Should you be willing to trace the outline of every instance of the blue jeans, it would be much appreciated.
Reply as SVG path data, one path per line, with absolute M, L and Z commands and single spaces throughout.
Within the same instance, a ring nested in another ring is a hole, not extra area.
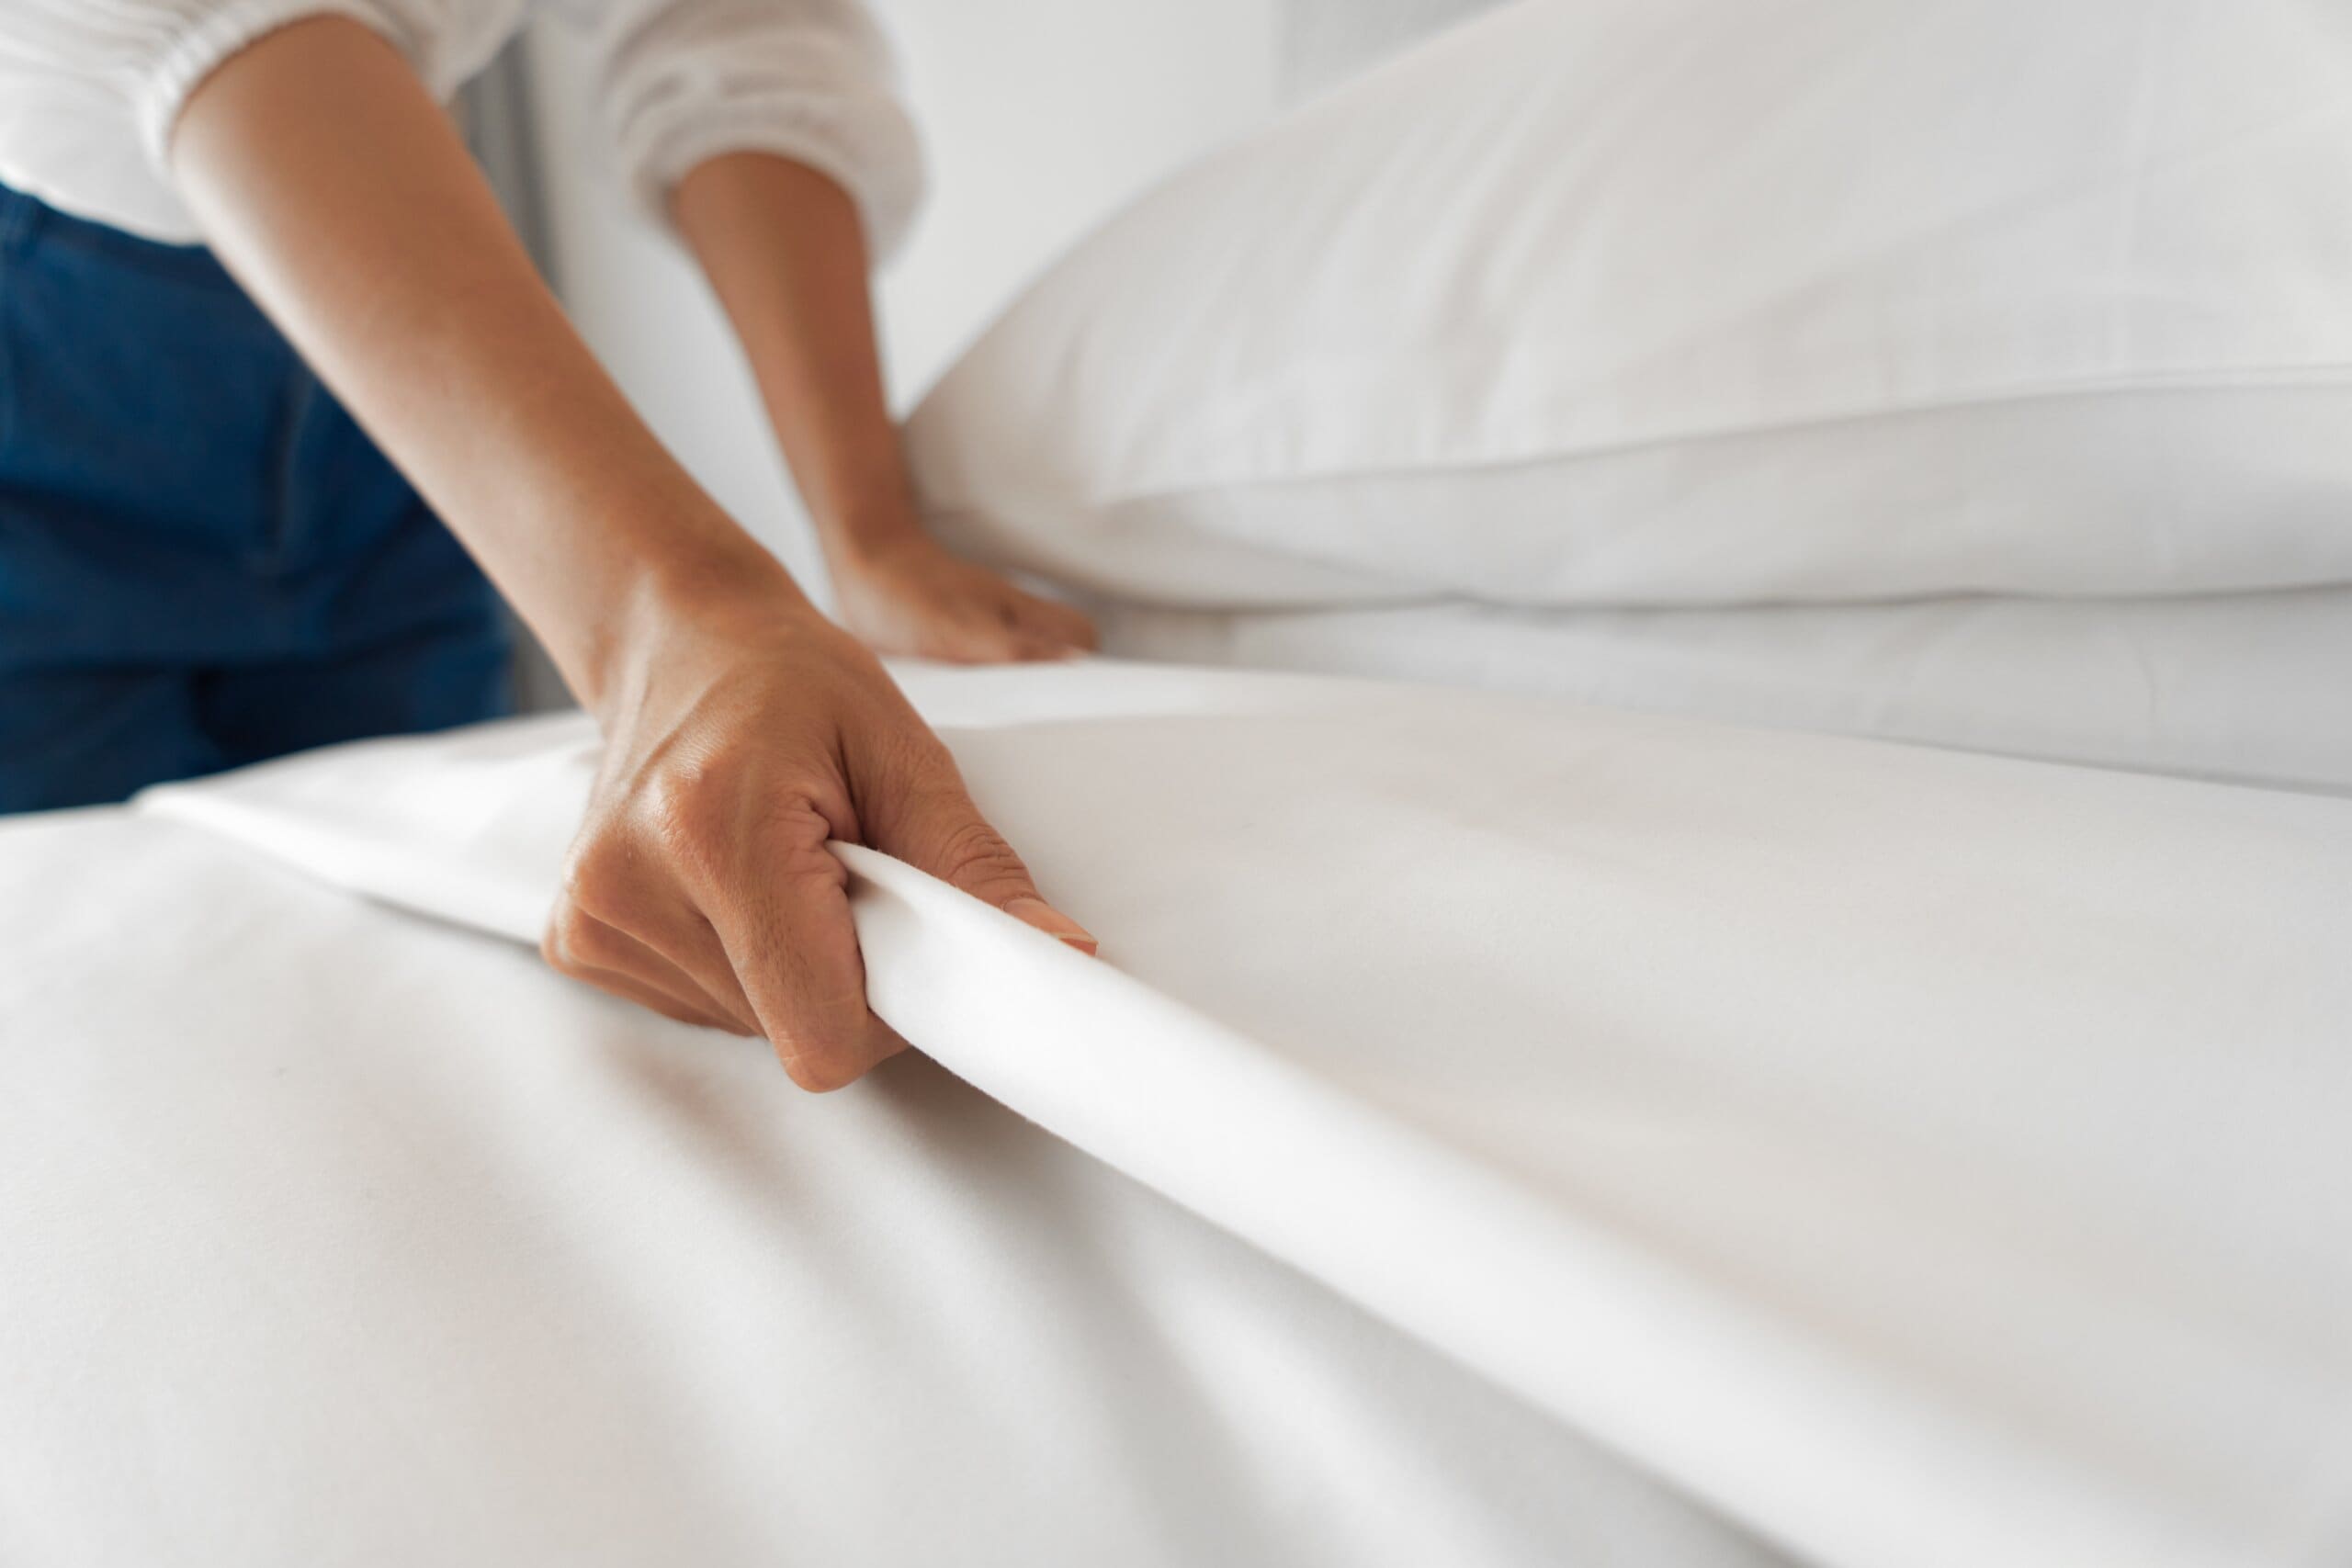
M 62 214 L 0 186 L 0 812 L 119 800 L 141 786 L 362 736 L 434 728 L 495 716 L 510 708 L 508 633 L 495 593 L 460 547 L 206 250 L 154 243 Z

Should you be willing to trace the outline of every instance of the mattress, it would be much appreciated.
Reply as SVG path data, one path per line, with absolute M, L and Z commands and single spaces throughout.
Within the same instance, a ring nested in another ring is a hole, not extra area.
M 694 1033 L 557 982 L 527 953 L 594 754 L 584 726 L 561 718 L 329 751 L 6 833 L 4 1002 L 22 1032 L 0 1108 L 0 1309 L 14 1417 L 0 1415 L 10 1555 L 189 1560 L 188 1540 L 239 1561 L 457 1559 L 983 1561 L 1548 1562 L 2218 1565 L 2340 1560 L 2352 1448 L 2352 1166 L 2348 1159 L 2352 803 L 1373 683 L 1094 664 L 906 676 L 990 813 L 1105 953 L 1091 962 L 892 861 L 845 847 L 875 1008 L 926 1055 L 827 1100 L 797 1098 L 754 1045 Z
M 916 1055 L 900 1056 L 850 1090 L 818 1100 L 792 1088 L 762 1045 L 685 1029 L 560 979 L 522 944 L 359 898 L 214 831 L 147 811 L 103 809 L 0 823 L 0 1562 L 204 1568 L 891 1565 L 1632 1563 L 1687 1568 L 1776 1568 L 1785 1558 L 1612 1452 Z

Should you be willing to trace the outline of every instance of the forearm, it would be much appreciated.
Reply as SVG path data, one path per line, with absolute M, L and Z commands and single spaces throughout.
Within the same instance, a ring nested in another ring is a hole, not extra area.
M 899 546 L 918 531 L 897 434 L 886 403 L 868 285 L 868 255 L 855 203 L 835 182 L 812 168 L 768 153 L 727 154 L 701 164 L 678 183 L 672 198 L 674 219 L 720 299 L 750 360 L 774 429 L 829 558 L 837 563 Z
M 504 588 L 605 726 L 606 742 L 542 949 L 561 970 L 681 1021 L 766 1034 L 797 1082 L 816 1089 L 844 1084 L 904 1044 L 870 1010 L 837 840 L 854 840 L 917 865 L 1074 946 L 1091 946 L 1083 931 L 1043 902 L 1018 858 L 973 807 L 952 760 L 871 654 L 809 611 L 780 568 L 705 496 L 633 415 L 544 289 L 446 119 L 394 51 L 353 22 L 319 19 L 273 33 L 213 73 L 181 111 L 173 152 L 177 179 L 216 249 Z
M 710 501 L 647 430 L 580 339 L 540 279 L 447 119 L 396 51 L 356 22 L 324 17 L 282 28 L 232 60 L 198 87 L 181 115 L 172 149 L 175 180 L 216 251 L 480 560 L 543 640 L 577 694 L 594 707 L 614 682 L 616 663 L 655 601 L 741 587 L 789 598 L 795 592 L 781 570 Z

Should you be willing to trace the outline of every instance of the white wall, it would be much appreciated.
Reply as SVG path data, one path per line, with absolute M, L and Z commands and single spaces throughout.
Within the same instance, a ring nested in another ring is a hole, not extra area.
M 898 401 L 909 403 L 1018 288 L 1056 253 L 1146 182 L 1262 118 L 1274 102 L 1276 0 L 876 0 L 877 10 L 899 39 L 911 104 L 924 132 L 933 181 L 931 203 L 906 253 L 884 280 L 880 297 L 888 368 Z M 743 367 L 714 303 L 681 252 L 643 225 L 595 159 L 577 39 L 543 20 L 528 39 L 556 285 L 589 340 L 657 433 L 719 500 L 813 588 L 822 572 Z
M 911 246 L 886 280 L 883 298 L 893 379 L 908 394 L 918 394 L 1027 277 L 1140 187 L 1213 145 L 1258 124 L 1272 107 L 1276 62 L 1275 0 L 885 0 L 880 7 L 902 42 L 910 100 L 924 130 L 933 182 L 930 208 Z

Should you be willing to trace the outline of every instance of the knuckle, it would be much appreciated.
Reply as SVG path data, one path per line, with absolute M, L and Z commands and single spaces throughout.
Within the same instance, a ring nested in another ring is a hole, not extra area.
M 640 789 L 637 813 L 643 835 L 662 860 L 684 872 L 698 886 L 728 886 L 751 865 L 770 866 L 775 851 L 820 852 L 833 834 L 827 791 L 792 769 L 755 770 L 728 760 L 710 759 L 665 770 Z
M 696 861 L 707 853 L 710 846 L 725 837 L 729 791 L 724 768 L 708 761 L 681 761 L 662 768 L 643 782 L 636 796 L 636 815 L 657 842 L 671 853 Z
M 626 962 L 629 955 L 628 944 L 615 928 L 595 919 L 581 919 L 566 932 L 566 948 L 572 959 L 582 965 L 610 969 L 623 969 L 630 966 Z
M 584 836 L 565 860 L 560 886 L 566 908 L 558 923 L 566 938 L 575 935 L 585 916 L 607 917 L 629 904 L 634 879 L 630 856 L 616 836 L 607 830 Z
M 759 817 L 758 832 L 763 852 L 780 850 L 789 854 L 813 853 L 821 855 L 833 832 L 829 816 L 808 791 L 779 790 Z
M 1026 865 L 1004 838 L 984 821 L 973 819 L 950 829 L 938 847 L 937 860 L 942 874 L 960 886 L 1028 881 Z
M 628 970 L 626 942 L 616 930 L 584 912 L 569 899 L 550 920 L 540 943 L 540 953 L 558 973 L 606 988 L 601 976 L 608 972 Z
M 595 971 L 602 966 L 591 950 L 591 935 L 598 923 L 584 913 L 576 901 L 567 895 L 560 900 L 543 934 L 539 949 L 544 959 L 560 973 L 571 977 L 595 983 Z

